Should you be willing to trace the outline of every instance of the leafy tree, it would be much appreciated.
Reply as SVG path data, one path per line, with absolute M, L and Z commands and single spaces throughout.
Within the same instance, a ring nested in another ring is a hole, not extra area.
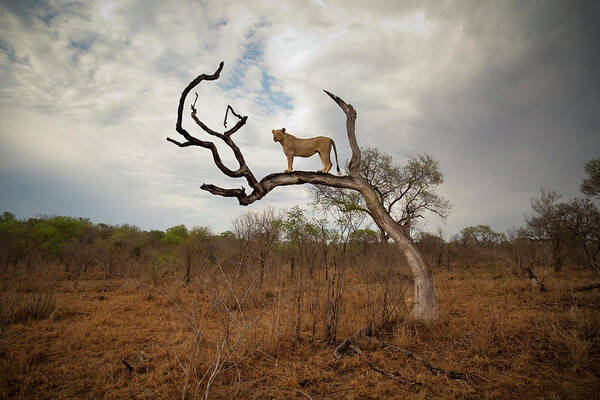
M 582 192 L 588 196 L 593 197 L 600 200 L 600 158 L 588 161 L 585 165 L 585 169 L 587 176 L 583 181 L 580 188 Z
M 165 234 L 166 233 L 160 230 L 152 230 L 149 232 L 150 236 L 151 236 L 157 239 L 161 240 L 164 238 Z
M 111 230 L 112 232 L 108 238 L 103 241 L 104 245 L 104 263 L 106 266 L 106 272 L 107 276 L 111 276 L 116 273 L 125 272 L 125 267 L 130 265 L 130 261 L 137 260 L 141 257 L 143 247 L 149 242 L 153 240 L 151 236 L 145 234 L 136 226 L 124 224 L 119 226 L 113 226 Z
M 15 215 L 7 211 L 5 211 L 0 218 L 0 261 L 6 271 L 10 264 L 16 264 L 23 255 L 25 247 L 25 230 L 23 224 L 17 220 Z
M 466 227 L 461 230 L 462 241 L 464 245 L 478 246 L 486 248 L 500 243 L 507 239 L 504 233 L 496 232 L 487 225 L 478 225 L 476 226 Z
M 184 238 L 180 243 L 184 256 L 184 276 L 183 280 L 186 285 L 190 283 L 193 265 L 202 263 L 204 259 L 209 259 L 212 255 L 209 250 L 212 234 L 208 227 L 195 227 L 190 230 Z M 179 229 L 182 234 L 183 230 Z
M 297 206 L 293 206 L 285 215 L 285 220 L 282 224 L 282 228 L 286 239 L 297 247 L 299 252 L 299 262 L 301 265 L 304 258 L 305 248 L 308 241 L 308 231 L 307 227 L 309 223 L 304 213 L 304 210 Z
M 368 229 L 358 229 L 354 231 L 350 234 L 350 241 L 353 243 L 361 244 L 365 245 L 369 244 L 373 244 L 377 242 L 377 232 L 367 228 Z
M 75 238 L 82 234 L 84 228 L 91 224 L 89 220 L 63 216 L 54 216 L 52 217 L 43 217 L 35 226 L 34 231 L 34 235 L 40 239 L 42 248 L 57 256 L 61 256 L 65 243 L 71 239 Z
M 188 237 L 189 233 L 185 225 L 181 224 L 181 225 L 174 226 L 167 229 L 162 239 L 165 242 L 171 244 L 178 244 L 185 240 Z
M 402 167 L 393 164 L 391 155 L 383 153 L 373 148 L 361 149 L 361 157 L 360 174 L 376 190 L 379 200 L 384 206 L 389 214 L 402 226 L 407 235 L 412 235 L 416 221 L 424 218 L 431 214 L 436 215 L 444 220 L 450 214 L 451 204 L 444 198 L 435 192 L 435 188 L 444 182 L 444 177 L 439 168 L 439 163 L 431 155 L 425 154 L 410 155 L 406 165 Z M 308 191 L 313 203 L 325 209 L 336 209 L 344 213 L 361 212 L 372 216 L 371 212 L 366 205 L 363 197 L 359 194 L 350 190 L 321 185 L 313 185 Z M 390 237 L 384 230 L 380 228 L 380 236 L 383 241 L 387 241 Z
M 435 264 L 439 266 L 442 264 L 442 258 L 444 251 L 446 245 L 441 233 L 438 235 L 426 232 L 422 232 L 417 236 L 416 240 L 419 247 L 428 260 L 431 265 Z
M 219 237 L 226 239 L 233 239 L 235 238 L 235 234 L 230 230 L 226 230 L 228 231 L 221 232 L 219 235 Z

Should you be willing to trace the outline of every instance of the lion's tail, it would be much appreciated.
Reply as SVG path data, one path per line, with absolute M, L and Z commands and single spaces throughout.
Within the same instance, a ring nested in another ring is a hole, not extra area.
M 337 151 L 335 143 L 333 139 L 330 139 L 333 146 L 336 162 L 337 173 L 340 174 L 339 162 L 338 161 Z

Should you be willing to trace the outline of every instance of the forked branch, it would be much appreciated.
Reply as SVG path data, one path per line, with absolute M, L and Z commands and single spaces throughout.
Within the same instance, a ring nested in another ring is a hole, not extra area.
M 222 133 L 216 131 L 210 128 L 198 118 L 196 106 L 198 94 L 191 105 L 191 119 L 207 134 L 218 138 L 227 144 L 234 154 L 239 165 L 238 169 L 233 170 L 225 166 L 214 143 L 210 141 L 205 141 L 191 135 L 182 125 L 184 104 L 188 93 L 202 81 L 219 79 L 224 63 L 221 62 L 216 72 L 211 75 L 203 74 L 194 79 L 183 91 L 180 98 L 176 128 L 177 132 L 186 139 L 182 142 L 167 137 L 168 141 L 180 147 L 198 146 L 206 148 L 211 151 L 215 165 L 226 175 L 233 178 L 244 177 L 252 190 L 251 194 L 247 194 L 245 188 L 224 188 L 211 184 L 204 184 L 200 187 L 212 194 L 227 197 L 236 197 L 240 205 L 248 205 L 262 198 L 275 187 L 310 183 L 357 190 L 359 186 L 355 178 L 359 176 L 360 156 L 360 150 L 356 141 L 354 125 L 356 118 L 356 113 L 352 105 L 346 103 L 340 98 L 329 92 L 325 91 L 342 109 L 347 117 L 347 129 L 348 137 L 353 153 L 350 165 L 350 176 L 336 176 L 329 174 L 297 171 L 289 173 L 276 173 L 265 176 L 261 181 L 257 181 L 247 164 L 241 151 L 231 137 L 236 132 L 246 123 L 248 117 L 237 114 L 231 105 L 227 106 L 223 125 L 227 127 L 227 118 L 230 111 L 239 121 L 230 129 Z

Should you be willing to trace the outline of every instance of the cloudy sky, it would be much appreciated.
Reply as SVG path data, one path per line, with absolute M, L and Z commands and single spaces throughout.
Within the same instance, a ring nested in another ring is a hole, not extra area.
M 301 137 L 328 135 L 335 139 L 341 161 L 351 155 L 345 135 L 345 115 L 320 89 L 328 89 L 356 107 L 358 144 L 389 152 L 400 165 L 410 153 L 429 153 L 439 161 L 447 182 L 439 190 L 454 206 L 446 225 L 432 218 L 427 227 L 453 233 L 468 225 L 487 224 L 500 231 L 523 223 L 523 217 L 540 188 L 552 187 L 568 197 L 577 196 L 585 161 L 600 156 L 600 1 L 338 1 L 124 1 L 110 0 L 88 1 L 0 0 L 0 211 L 7 210 L 22 218 L 43 214 L 79 216 L 113 224 L 131 223 L 146 229 L 163 229 L 178 224 L 211 226 L 216 233 L 229 228 L 231 218 L 244 210 L 236 201 L 212 196 L 198 188 L 203 182 L 238 188 L 242 183 L 222 176 L 204 148 L 177 148 L 164 139 L 178 136 L 174 129 L 178 102 L 182 89 L 199 73 L 213 73 L 222 59 L 226 63 L 219 81 L 200 84 L 199 115 L 211 128 L 220 129 L 227 103 L 250 119 L 235 137 L 256 177 L 285 169 L 285 160 L 279 145 L 272 141 L 271 129 L 283 127 Z M 279 188 L 251 207 L 307 205 L 304 187 Z M 315 170 L 321 167 L 317 157 L 295 161 L 295 169 Z M 234 167 L 233 157 L 224 151 L 223 157 Z M 183 121 L 192 130 L 194 121 Z

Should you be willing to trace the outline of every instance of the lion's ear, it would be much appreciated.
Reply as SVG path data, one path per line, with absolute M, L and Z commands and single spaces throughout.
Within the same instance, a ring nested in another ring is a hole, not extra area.
M 272 134 L 275 134 L 275 130 L 272 130 Z
M 285 128 L 282 128 L 281 130 L 284 134 L 285 132 Z

